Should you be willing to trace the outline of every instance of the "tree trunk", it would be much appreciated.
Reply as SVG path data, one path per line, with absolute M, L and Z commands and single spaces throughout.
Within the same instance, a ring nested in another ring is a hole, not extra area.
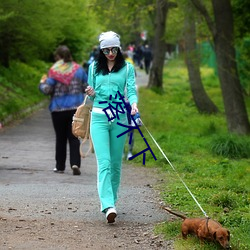
M 231 132 L 239 134 L 250 134 L 250 125 L 244 99 L 243 91 L 240 84 L 237 68 L 234 44 L 233 19 L 232 8 L 229 0 L 212 0 L 215 24 L 213 21 L 203 3 L 199 0 L 191 0 L 194 5 L 204 17 L 211 32 L 212 33 L 218 68 L 218 73 L 221 86 L 224 105 L 228 129 Z
M 200 113 L 206 113 L 210 114 L 219 112 L 216 106 L 211 100 L 207 94 L 202 83 L 200 72 L 200 58 L 196 46 L 196 35 L 195 18 L 189 14 L 193 11 L 192 6 L 187 6 L 187 9 L 185 21 L 185 49 L 186 61 L 188 72 L 190 85 L 193 98 L 197 108 Z
M 156 87 L 162 89 L 163 87 L 163 79 L 162 81 L 163 73 L 163 69 L 165 57 L 166 49 L 166 44 L 164 40 L 165 29 L 166 25 L 166 20 L 168 9 L 168 1 L 166 0 L 157 0 L 156 12 L 155 23 L 155 34 L 153 48 L 153 59 L 152 66 L 150 71 L 148 87 L 150 88 L 152 87 Z
M 230 0 L 212 0 L 213 8 L 215 19 L 215 26 L 216 32 L 214 36 L 214 42 L 217 61 L 218 67 L 218 73 L 221 85 L 222 92 L 226 116 L 227 120 L 228 128 L 230 132 L 234 132 L 238 134 L 246 134 L 250 133 L 250 126 L 249 122 L 242 89 L 239 79 L 237 68 L 235 50 L 234 46 L 233 27 L 233 20 L 232 9 L 230 4 Z

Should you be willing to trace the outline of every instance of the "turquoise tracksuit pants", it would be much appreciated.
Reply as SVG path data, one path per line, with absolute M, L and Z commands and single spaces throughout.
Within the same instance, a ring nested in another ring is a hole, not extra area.
M 127 134 L 125 134 L 118 138 L 116 137 L 127 129 L 117 124 L 117 122 L 128 125 L 126 114 L 119 114 L 119 121 L 116 117 L 113 121 L 108 121 L 108 117 L 103 112 L 103 114 L 92 112 L 91 117 L 91 122 L 90 131 L 96 157 L 97 161 L 97 187 L 100 200 L 101 204 L 101 210 L 103 213 L 105 209 L 111 207 L 115 207 L 116 202 L 118 197 L 118 190 L 120 185 L 121 173 L 122 160 L 123 152 Z

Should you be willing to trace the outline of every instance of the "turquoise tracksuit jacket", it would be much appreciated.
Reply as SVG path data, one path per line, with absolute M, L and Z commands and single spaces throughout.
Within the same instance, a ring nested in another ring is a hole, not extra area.
M 96 75 L 94 67 L 95 62 L 90 65 L 88 75 L 88 84 L 94 88 L 96 94 L 94 98 L 90 98 L 93 100 L 93 107 L 106 108 L 108 104 L 115 100 L 115 96 L 117 95 L 118 91 L 124 96 L 126 91 L 127 100 L 128 99 L 130 104 L 138 102 L 136 89 L 135 82 L 135 73 L 134 66 L 127 62 L 127 65 L 121 69 L 117 72 L 110 72 L 109 74 L 105 75 L 100 74 Z M 101 104 L 98 102 L 108 102 Z M 109 97 L 112 96 L 112 99 Z

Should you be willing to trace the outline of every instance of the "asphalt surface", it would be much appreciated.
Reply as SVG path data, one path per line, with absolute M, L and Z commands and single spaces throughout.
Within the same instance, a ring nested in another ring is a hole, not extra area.
M 90 154 L 87 158 L 83 159 L 81 168 L 82 176 L 73 176 L 68 162 L 65 173 L 63 174 L 57 174 L 52 171 L 55 165 L 54 156 L 55 139 L 49 112 L 44 108 L 12 127 L 5 129 L 0 134 L 0 181 L 1 213 L 8 212 L 9 208 L 13 208 L 17 205 L 22 208 L 19 212 L 26 216 L 36 216 L 35 209 L 45 210 L 54 203 L 60 204 L 59 210 L 51 216 L 64 217 L 69 217 L 76 220 L 84 217 L 85 220 L 98 220 L 103 219 L 103 215 L 99 211 L 99 200 L 97 195 L 96 180 L 96 162 L 94 154 Z M 150 174 L 147 169 L 129 166 L 125 164 L 123 170 L 123 180 L 120 192 L 121 201 L 118 206 L 121 211 L 125 211 L 130 207 L 137 207 L 138 212 L 128 215 L 121 215 L 121 218 L 128 220 L 135 220 L 143 222 L 155 221 L 159 221 L 163 218 L 161 213 L 153 213 L 154 205 L 150 200 L 145 203 L 148 194 L 151 190 L 152 180 L 146 178 L 144 174 Z M 68 206 L 71 202 L 73 211 L 75 206 L 79 213 L 61 214 L 65 211 L 64 206 Z M 26 204 L 30 204 L 31 199 L 33 201 L 27 210 Z

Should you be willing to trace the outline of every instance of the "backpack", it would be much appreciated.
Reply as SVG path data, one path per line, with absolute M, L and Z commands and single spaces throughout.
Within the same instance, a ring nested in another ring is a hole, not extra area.
M 82 158 L 84 158 L 88 155 L 91 150 L 93 154 L 93 146 L 92 141 L 90 137 L 90 118 L 92 107 L 92 103 L 86 103 L 88 96 L 86 95 L 84 99 L 84 101 L 77 109 L 72 119 L 72 131 L 73 135 L 79 139 L 81 141 L 79 151 L 80 149 L 80 154 Z M 83 146 L 88 139 L 89 141 L 89 148 L 85 154 L 83 151 Z

